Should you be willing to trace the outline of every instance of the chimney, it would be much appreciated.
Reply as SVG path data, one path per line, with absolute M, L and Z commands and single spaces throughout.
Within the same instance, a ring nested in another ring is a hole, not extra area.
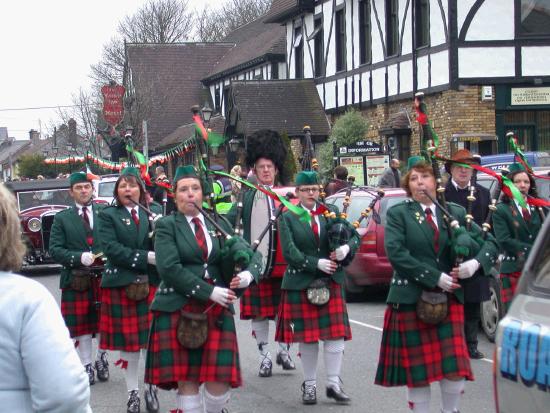
M 37 131 L 33 129 L 32 128 L 29 132 L 29 136 L 30 138 L 31 144 L 35 145 L 39 145 L 38 144 L 40 140 L 40 133 Z

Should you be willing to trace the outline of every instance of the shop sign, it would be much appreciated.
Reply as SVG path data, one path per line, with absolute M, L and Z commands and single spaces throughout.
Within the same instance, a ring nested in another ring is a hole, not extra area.
M 530 105 L 550 105 L 550 87 L 537 87 L 535 88 L 511 88 L 511 106 Z
M 382 147 L 375 142 L 371 141 L 358 141 L 352 145 L 340 147 L 340 155 L 357 154 L 378 154 L 382 152 Z

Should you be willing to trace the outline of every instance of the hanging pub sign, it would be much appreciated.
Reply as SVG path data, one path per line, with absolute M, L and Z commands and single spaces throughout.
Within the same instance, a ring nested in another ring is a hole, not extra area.
M 340 147 L 340 155 L 373 155 L 382 153 L 382 147 L 377 143 L 373 141 L 359 141 L 351 145 Z
M 109 85 L 105 85 L 100 89 L 103 96 L 103 116 L 105 120 L 110 126 L 115 127 L 122 121 L 124 114 L 123 98 L 125 91 L 124 87 L 113 82 Z

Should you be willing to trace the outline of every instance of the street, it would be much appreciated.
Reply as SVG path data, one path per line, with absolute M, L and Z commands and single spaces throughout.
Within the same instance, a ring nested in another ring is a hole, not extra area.
M 302 405 L 300 388 L 302 381 L 301 367 L 297 354 L 297 346 L 293 346 L 291 351 L 297 365 L 297 371 L 285 372 L 274 364 L 272 378 L 258 378 L 258 354 L 254 340 L 250 334 L 250 323 L 236 319 L 244 387 L 234 391 L 227 409 L 231 412 L 260 412 L 264 413 L 283 412 L 313 412 L 317 413 L 330 412 L 392 412 L 401 413 L 410 412 L 405 399 L 405 388 L 384 388 L 373 384 L 376 368 L 383 321 L 385 291 L 369 294 L 366 301 L 347 304 L 352 327 L 353 339 L 347 342 L 346 346 L 342 376 L 345 390 L 352 399 L 351 406 L 340 406 L 325 397 L 324 390 L 324 374 L 322 350 L 319 355 L 318 389 L 317 391 L 318 403 L 315 407 Z M 460 412 L 495 412 L 492 385 L 492 366 L 493 346 L 480 331 L 479 337 L 480 341 L 479 349 L 486 355 L 486 359 L 472 361 L 476 381 L 467 383 L 465 393 L 460 404 Z M 126 412 L 126 388 L 122 371 L 113 364 L 118 358 L 118 352 L 109 353 L 111 379 L 105 383 L 97 382 L 92 388 L 91 406 L 94 412 L 100 413 Z M 58 274 L 33 274 L 32 277 L 46 286 L 59 302 L 60 295 Z M 175 396 L 173 392 L 159 391 L 161 412 L 166 412 L 175 408 Z M 439 386 L 433 384 L 431 412 L 439 411 Z M 270 338 L 274 333 L 274 324 L 270 324 Z M 269 348 L 273 354 L 276 348 L 272 341 Z M 145 412 L 145 404 L 142 397 L 142 412 Z M 143 360 L 140 367 L 143 373 Z

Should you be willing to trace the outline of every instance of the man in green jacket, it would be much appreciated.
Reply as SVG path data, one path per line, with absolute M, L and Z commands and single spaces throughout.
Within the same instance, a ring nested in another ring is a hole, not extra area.
M 96 222 L 98 212 L 102 206 L 92 203 L 93 187 L 86 174 L 81 171 L 70 175 L 70 188 L 69 192 L 75 203 L 74 207 L 69 208 L 56 214 L 51 231 L 49 252 L 52 256 L 62 267 L 60 281 L 60 288 L 62 289 L 61 310 L 71 336 L 75 341 L 79 355 L 89 377 L 90 384 L 95 384 L 95 376 L 92 364 L 92 338 L 94 334 L 99 344 L 99 336 L 98 331 L 101 271 L 103 270 L 103 261 L 96 256 L 101 252 Z M 109 377 L 107 355 L 104 350 L 98 349 L 95 365 L 99 381 L 106 381 Z

